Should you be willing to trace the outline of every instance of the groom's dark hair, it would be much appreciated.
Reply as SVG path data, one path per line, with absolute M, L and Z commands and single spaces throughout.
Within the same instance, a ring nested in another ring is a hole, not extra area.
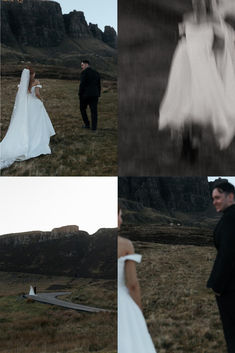
M 215 183 L 213 186 L 213 190 L 216 189 L 221 193 L 225 193 L 227 195 L 231 193 L 232 193 L 235 199 L 235 189 L 234 185 L 228 182 L 222 182 L 220 183 Z
M 87 64 L 90 65 L 90 64 L 89 60 L 81 60 L 81 63 Z

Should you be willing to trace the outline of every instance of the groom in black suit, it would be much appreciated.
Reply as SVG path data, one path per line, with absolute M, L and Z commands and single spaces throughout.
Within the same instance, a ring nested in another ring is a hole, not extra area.
M 92 130 L 95 131 L 97 128 L 97 118 L 98 120 L 97 112 L 98 98 L 100 97 L 101 89 L 100 77 L 98 72 L 91 68 L 88 60 L 83 60 L 81 63 L 81 67 L 82 71 L 80 75 L 79 97 L 80 99 L 80 109 L 84 124 L 83 128 L 90 128 L 90 123 L 88 119 L 87 113 L 86 111 L 88 106 L 89 106 L 91 113 Z
M 223 182 L 214 186 L 212 194 L 213 202 L 217 212 L 222 212 L 223 214 L 214 231 L 214 242 L 217 250 L 217 254 L 211 274 L 207 283 L 207 287 L 212 289 L 215 294 L 217 303 L 219 310 L 224 332 L 225 339 L 227 344 L 228 353 L 235 353 L 235 189 L 233 185 L 227 182 Z

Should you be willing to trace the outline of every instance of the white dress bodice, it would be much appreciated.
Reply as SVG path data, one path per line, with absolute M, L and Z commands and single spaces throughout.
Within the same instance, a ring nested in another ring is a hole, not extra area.
M 126 260 L 130 260 L 134 261 L 138 263 L 142 262 L 141 261 L 142 256 L 138 254 L 133 254 L 129 255 L 123 256 L 118 259 L 118 289 L 122 289 L 127 290 L 125 283 L 125 264 Z
M 36 91 L 35 93 L 36 88 L 42 88 L 42 85 L 38 84 L 39 85 L 32 86 L 31 91 L 29 94 L 31 97 L 39 99 L 36 97 Z
M 123 256 L 118 259 L 118 353 L 156 353 L 153 343 L 146 324 L 145 319 L 139 307 L 132 298 L 129 293 L 128 289 L 125 284 L 125 263 L 129 260 L 137 262 L 141 262 L 141 255 L 137 254 L 132 254 L 130 255 Z
M 195 47 L 203 49 L 206 47 L 210 50 L 212 48 L 214 35 L 213 28 L 211 24 L 209 23 L 195 24 L 190 22 L 186 22 L 185 25 L 185 29 L 186 39 L 188 40 L 189 44 Z
M 213 49 L 214 37 L 214 27 L 213 23 L 209 23 L 196 24 L 189 22 L 185 22 L 185 31 L 186 37 L 181 39 L 178 44 L 173 57 L 167 88 L 162 102 L 160 107 L 159 126 L 160 130 L 167 127 L 173 130 L 179 130 L 183 129 L 185 125 L 194 123 L 202 127 L 211 127 L 220 149 L 224 149 L 228 147 L 235 135 L 235 101 L 234 97 L 235 87 L 235 49 L 233 37 L 234 31 L 222 21 L 219 25 L 221 35 L 224 40 L 224 49 L 220 50 L 215 53 Z

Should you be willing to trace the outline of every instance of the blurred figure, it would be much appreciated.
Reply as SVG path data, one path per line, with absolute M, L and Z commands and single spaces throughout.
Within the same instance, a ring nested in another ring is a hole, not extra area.
M 118 353 L 156 353 L 153 343 L 148 331 L 143 314 L 142 313 L 140 288 L 139 283 L 137 278 L 135 262 L 141 262 L 141 255 L 135 254 L 133 244 L 129 240 L 119 236 L 118 239 Z M 119 208 L 118 219 L 118 227 L 120 228 L 122 221 L 122 212 Z
M 181 37 L 173 57 L 166 93 L 160 107 L 159 129 L 170 128 L 172 131 L 181 132 L 183 136 L 182 157 L 193 162 L 196 160 L 201 137 L 202 128 L 211 127 L 214 133 L 215 137 L 220 149 L 224 149 L 228 147 L 232 140 L 235 134 L 235 33 L 231 27 L 223 20 L 217 0 L 193 0 L 193 12 L 184 15 L 183 22 L 179 26 L 179 32 Z
M 223 326 L 224 334 L 227 345 L 228 353 L 235 353 L 235 269 L 235 189 L 233 185 L 227 182 L 223 182 L 214 186 L 212 194 L 213 202 L 217 212 L 223 213 L 223 215 L 216 227 L 214 233 L 214 242 L 217 250 L 217 254 L 212 271 L 208 280 L 207 287 L 212 289 L 215 295 L 220 314 L 221 319 Z

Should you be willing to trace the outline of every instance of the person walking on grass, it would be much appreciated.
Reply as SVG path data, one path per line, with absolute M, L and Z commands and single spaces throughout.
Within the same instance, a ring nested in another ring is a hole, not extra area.
M 88 105 L 91 113 L 91 127 L 94 132 L 97 128 L 98 115 L 97 110 L 98 100 L 100 96 L 101 92 L 101 87 L 100 76 L 98 72 L 91 68 L 88 60 L 83 60 L 81 63 L 81 67 L 82 71 L 80 77 L 79 95 L 80 103 L 80 109 L 82 117 L 84 124 L 83 128 L 90 129 L 90 123 L 86 112 Z
M 217 254 L 211 274 L 207 283 L 207 287 L 212 289 L 215 295 L 223 327 L 224 335 L 227 345 L 228 353 L 235 353 L 235 189 L 233 185 L 228 182 L 224 182 L 215 185 L 212 193 L 213 203 L 217 212 L 222 212 L 223 214 L 214 231 L 214 242 L 217 250 Z
M 16 161 L 22 161 L 37 157 L 41 155 L 51 154 L 50 143 L 50 137 L 55 135 L 55 131 L 43 103 L 39 90 L 42 87 L 40 83 L 35 77 L 35 70 L 31 67 L 27 67 L 23 69 L 15 100 L 14 106 L 9 126 L 6 134 L 0 144 L 0 170 L 9 167 Z

